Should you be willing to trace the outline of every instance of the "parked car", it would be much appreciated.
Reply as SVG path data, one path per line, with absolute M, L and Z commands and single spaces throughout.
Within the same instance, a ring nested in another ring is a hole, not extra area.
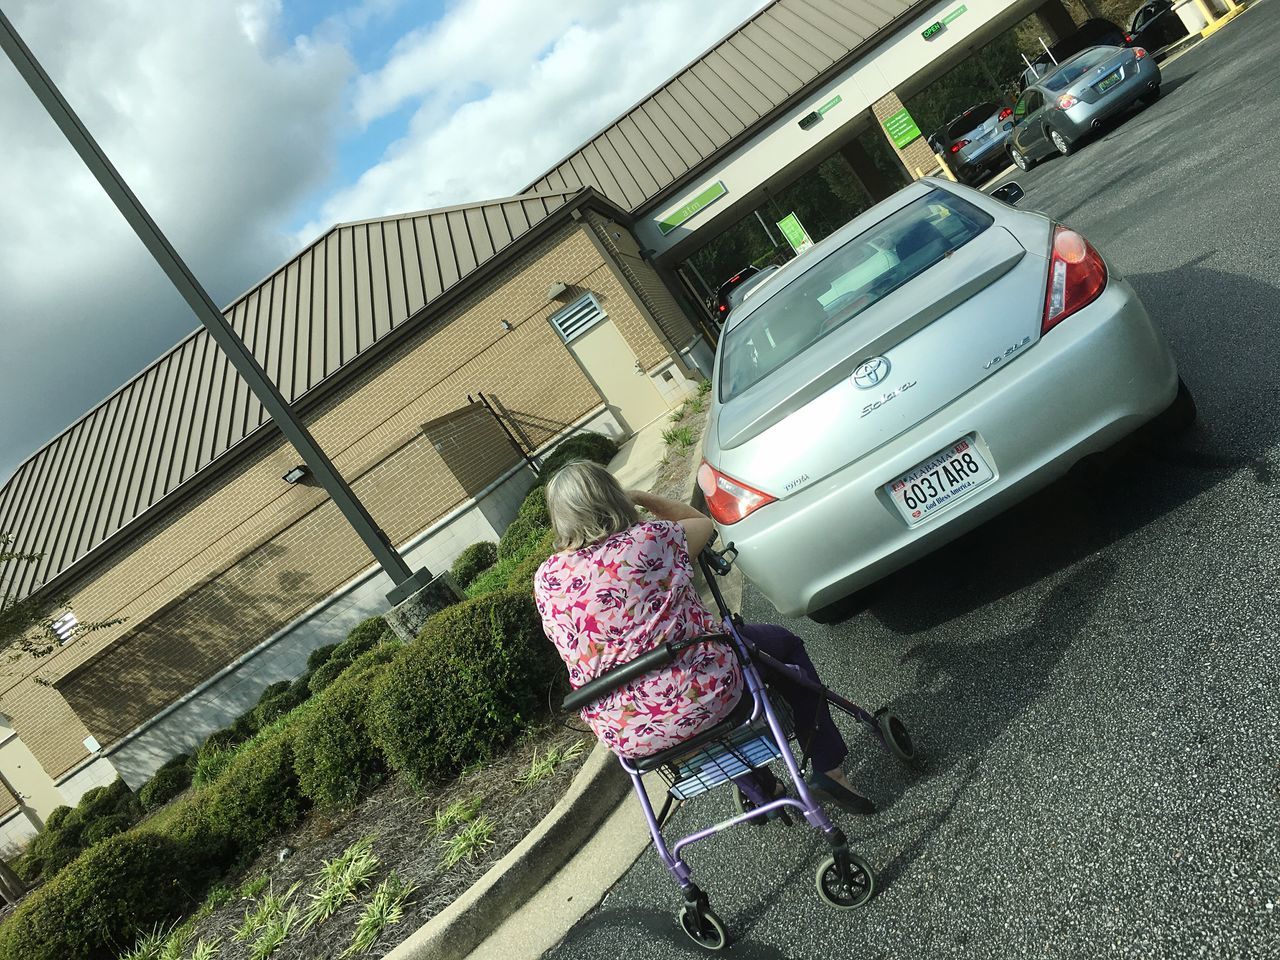
M 1186 26 L 1174 11 L 1172 0 L 1150 0 L 1145 3 L 1133 14 L 1127 36 L 1127 46 L 1142 47 L 1152 52 L 1158 51 L 1187 35 Z
M 1007 145 L 1010 157 L 1021 170 L 1027 170 L 1036 162 L 1054 153 L 1069 155 L 1081 139 L 1105 120 L 1138 102 L 1149 103 L 1159 98 L 1161 77 L 1159 68 L 1144 48 L 1094 47 L 1072 57 L 1024 91 L 1014 107 L 1014 129 Z
M 1195 414 L 1165 338 L 1130 287 L 1079 233 L 958 184 L 925 178 L 871 208 L 779 271 L 770 283 L 731 314 L 717 349 L 709 423 L 698 481 L 723 542 L 734 542 L 743 571 L 783 615 L 816 614 L 834 602 L 977 526 L 1166 410 L 1185 419 Z
M 1124 46 L 1127 42 L 1127 35 L 1114 23 L 1101 17 L 1086 20 L 1076 31 L 1049 47 L 1049 52 L 1042 52 L 1031 58 L 1030 65 L 1020 76 L 1020 88 L 1025 89 L 1053 70 L 1057 65 L 1090 47 L 1099 46 Z
M 935 150 L 943 155 L 960 181 L 971 185 L 1006 164 L 1007 158 L 1005 147 L 1012 128 L 1012 107 L 1004 101 L 992 101 L 978 104 L 968 109 L 949 123 L 930 141 Z
M 725 318 L 732 307 L 737 301 L 732 298 L 735 291 L 743 284 L 761 271 L 753 265 L 748 265 L 723 282 L 717 290 L 714 307 L 717 321 L 723 323 Z

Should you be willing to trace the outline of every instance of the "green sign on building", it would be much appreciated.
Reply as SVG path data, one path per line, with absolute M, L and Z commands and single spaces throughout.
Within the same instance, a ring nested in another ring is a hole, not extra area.
M 665 236 L 687 221 L 728 192 L 727 188 L 722 181 L 716 181 L 690 200 L 658 222 L 660 233 Z
M 921 132 L 906 108 L 904 107 L 884 120 L 882 124 L 884 129 L 896 147 L 901 149 L 921 136 Z
M 782 220 L 777 222 L 777 225 L 797 255 L 815 244 L 812 241 L 794 211 Z

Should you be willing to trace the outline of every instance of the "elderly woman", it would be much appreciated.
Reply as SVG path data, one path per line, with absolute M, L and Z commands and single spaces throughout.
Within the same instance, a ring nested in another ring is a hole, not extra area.
M 624 491 L 609 471 L 592 462 L 574 462 L 559 469 L 547 484 L 546 499 L 559 550 L 541 566 L 534 577 L 534 593 L 545 631 L 566 664 L 572 686 L 576 688 L 664 643 L 722 632 L 717 618 L 702 604 L 694 584 L 692 561 L 713 537 L 713 521 L 690 506 L 640 491 Z M 745 684 L 735 656 L 722 642 L 688 646 L 669 666 L 634 680 L 584 709 L 581 715 L 602 742 L 622 758 L 648 756 L 687 739 L 728 716 L 743 694 Z M 812 785 L 848 809 L 860 813 L 875 812 L 872 802 L 855 792 L 840 767 L 848 751 L 824 701 L 799 685 L 779 677 L 773 684 L 790 705 L 813 762 Z M 799 638 L 781 627 L 751 623 L 740 630 L 753 644 L 782 662 L 798 666 L 812 679 L 818 676 Z M 781 789 L 765 770 L 763 785 L 775 792 Z M 641 520 L 636 507 L 643 509 L 655 519 Z

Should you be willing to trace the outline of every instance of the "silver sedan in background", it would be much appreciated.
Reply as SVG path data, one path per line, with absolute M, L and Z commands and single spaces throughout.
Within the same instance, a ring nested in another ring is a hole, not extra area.
M 962 186 L 926 178 L 881 202 L 782 268 L 763 289 L 732 313 L 717 349 L 711 414 L 698 481 L 723 542 L 734 541 L 743 571 L 784 616 L 818 611 L 972 528 L 1053 480 L 1083 457 L 1108 447 L 1180 400 L 1193 410 L 1164 337 L 1130 287 L 1079 233 Z
M 1008 143 L 1009 156 L 1019 168 L 1026 170 L 1037 161 L 1053 153 L 1070 154 L 1080 140 L 1106 120 L 1140 102 L 1146 104 L 1153 102 L 1160 96 L 1161 73 L 1153 57 L 1143 48 L 1096 46 L 1087 49 L 1063 62 L 1026 89 L 1014 106 L 1012 131 Z

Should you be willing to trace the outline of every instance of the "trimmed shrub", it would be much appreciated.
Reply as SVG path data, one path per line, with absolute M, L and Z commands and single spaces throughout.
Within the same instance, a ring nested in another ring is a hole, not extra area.
M 123 832 L 133 825 L 134 819 L 127 814 L 118 813 L 104 816 L 95 819 L 85 827 L 81 835 L 81 846 L 86 849 L 107 838 Z
M 187 837 L 196 846 L 214 846 L 213 855 L 222 849 L 245 862 L 255 854 L 263 842 L 289 829 L 299 821 L 306 807 L 294 769 L 293 730 L 286 728 L 238 750 L 219 777 L 205 790 L 198 805 L 199 823 Z
M 554 532 L 548 529 L 532 546 L 519 561 L 513 564 L 506 583 L 507 589 L 531 593 L 533 588 L 533 578 L 541 564 L 555 551 Z
M 325 663 L 337 648 L 337 644 L 328 644 L 317 648 L 310 653 L 307 660 L 307 672 L 313 672 Z
M 618 445 L 610 438 L 601 434 L 590 432 L 583 432 L 567 438 L 559 444 L 542 459 L 542 468 L 539 482 L 544 483 L 564 464 L 577 460 L 591 460 L 606 466 L 618 452 Z
M 271 700 L 285 693 L 290 688 L 290 681 L 285 680 L 269 684 L 262 692 L 259 699 L 258 704 L 262 704 Z
M 45 819 L 45 829 L 50 830 L 56 830 L 60 828 L 68 815 L 72 812 L 72 808 L 66 805 L 57 806 Z
M 253 710 L 255 724 L 258 730 L 264 729 L 309 698 L 310 692 L 308 687 L 298 687 L 290 682 L 284 682 L 283 687 L 273 697 L 261 700 Z
M 545 689 L 559 662 L 546 638 L 530 595 L 504 591 L 454 605 L 431 618 L 416 642 L 405 646 L 373 686 L 369 722 L 375 741 L 390 764 L 419 786 L 449 779 L 470 764 L 490 758 L 544 708 Z
M 191 754 L 181 753 L 176 755 L 162 765 L 159 769 L 164 770 L 183 768 L 190 770 L 194 767 L 194 758 Z
M 191 785 L 193 776 L 191 768 L 185 765 L 173 766 L 166 765 L 158 770 L 149 781 L 139 789 L 138 798 L 144 810 L 150 812 L 159 808 L 181 793 Z
M 362 621 L 352 629 L 345 640 L 338 644 L 326 662 L 314 671 L 308 683 L 309 691 L 313 696 L 324 690 L 360 656 L 379 646 L 396 639 L 394 633 L 382 617 L 376 616 Z
M 211 732 L 197 751 L 196 760 L 199 763 L 202 753 L 229 749 L 241 742 L 231 728 L 227 727 Z
M 532 517 L 518 515 L 503 533 L 498 546 L 498 557 L 500 561 L 521 557 L 548 531 L 548 525 Z
M 481 541 L 473 544 L 464 549 L 454 561 L 451 571 L 454 580 L 459 589 L 465 589 L 483 572 L 493 566 L 497 559 L 497 545 L 489 541 Z
M 313 675 L 313 670 L 309 669 L 292 682 L 289 695 L 298 700 L 299 703 L 305 702 L 311 695 L 309 684 L 311 676 Z
M 294 762 L 302 793 L 320 807 L 331 808 L 351 805 L 384 780 L 386 769 L 382 756 L 372 741 L 367 718 L 372 683 L 387 669 L 387 662 L 395 655 L 391 647 L 383 647 L 365 654 L 317 698 L 314 707 L 299 726 L 294 742 Z
M 535 486 L 526 496 L 519 509 L 518 516 L 527 520 L 535 522 L 543 526 L 550 526 L 550 519 L 547 507 L 545 489 L 541 486 Z
M 114 960 L 123 945 L 133 943 L 141 932 L 179 915 L 191 902 L 183 886 L 189 874 L 182 844 L 150 832 L 130 832 L 104 840 L 52 880 L 26 897 L 0 928 L 0 960 Z

